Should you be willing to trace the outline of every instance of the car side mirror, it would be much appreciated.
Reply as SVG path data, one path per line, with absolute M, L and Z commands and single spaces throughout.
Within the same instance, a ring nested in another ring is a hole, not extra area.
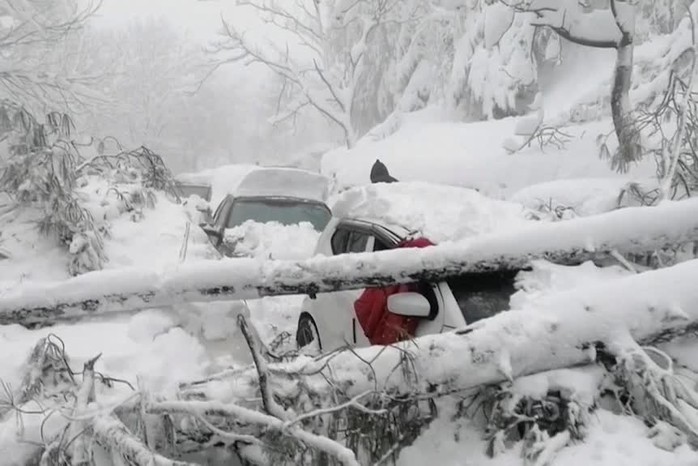
M 394 314 L 409 317 L 422 317 L 427 318 L 430 314 L 431 306 L 426 297 L 419 293 L 413 292 L 405 292 L 394 294 L 389 296 L 387 302 L 387 307 L 390 312 Z

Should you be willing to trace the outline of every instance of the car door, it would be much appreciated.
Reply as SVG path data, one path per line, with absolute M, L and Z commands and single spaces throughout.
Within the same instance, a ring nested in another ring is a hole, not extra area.
M 419 337 L 424 335 L 437 334 L 443 331 L 446 313 L 446 308 L 441 288 L 438 284 L 428 284 L 424 283 L 419 287 L 422 294 L 426 296 L 432 306 L 432 314 L 429 318 L 421 319 L 415 331 L 415 336 Z M 373 236 L 369 242 L 373 246 L 368 250 L 377 251 L 392 249 L 396 246 L 396 238 L 387 231 L 378 226 L 373 229 Z M 369 345 L 369 341 L 361 331 L 357 342 L 357 346 Z
M 334 349 L 348 344 L 352 346 L 356 345 L 362 336 L 365 341 L 365 337 L 355 318 L 354 303 L 364 290 L 345 290 L 328 293 L 321 293 L 317 295 L 313 304 L 314 313 L 318 326 L 324 329 L 325 334 L 322 338 L 324 349 Z M 370 229 L 357 225 L 340 223 L 331 238 L 332 255 L 357 253 L 370 251 L 373 246 L 373 242 Z

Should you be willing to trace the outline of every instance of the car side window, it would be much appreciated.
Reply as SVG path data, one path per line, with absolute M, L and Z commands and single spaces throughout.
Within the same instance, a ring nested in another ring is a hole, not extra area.
M 332 250 L 334 255 L 349 253 L 358 253 L 366 251 L 367 246 L 370 235 L 367 233 L 360 230 L 339 227 L 332 237 L 331 242 Z
M 347 243 L 346 252 L 352 253 L 356 253 L 365 252 L 368 243 L 369 235 L 365 233 L 360 231 L 355 230 L 350 232 L 349 238 Z
M 516 291 L 514 284 L 517 271 L 493 271 L 495 272 L 468 273 L 455 277 L 451 277 L 446 280 L 460 309 L 467 325 L 509 309 L 509 302 L 511 295 Z
M 375 237 L 374 248 L 373 246 L 373 251 L 380 251 L 392 249 L 392 247 L 390 246 L 379 238 L 380 237 Z

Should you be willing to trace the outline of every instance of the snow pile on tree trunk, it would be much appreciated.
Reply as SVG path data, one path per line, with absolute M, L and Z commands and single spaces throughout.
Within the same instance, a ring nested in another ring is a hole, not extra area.
M 435 242 L 456 241 L 465 238 L 497 231 L 517 229 L 530 223 L 530 212 L 515 203 L 490 199 L 474 190 L 419 182 L 401 182 L 399 183 L 382 183 L 349 189 L 339 195 L 332 206 L 333 214 L 338 217 L 357 218 L 376 220 L 388 225 L 396 225 L 424 236 Z

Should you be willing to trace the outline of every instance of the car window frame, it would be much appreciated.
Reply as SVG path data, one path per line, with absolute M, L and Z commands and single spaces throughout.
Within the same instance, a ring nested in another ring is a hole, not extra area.
M 268 201 L 272 202 L 275 201 L 292 203 L 305 204 L 316 206 L 324 210 L 328 215 L 328 224 L 332 217 L 332 211 L 325 203 L 313 200 L 290 197 L 274 196 L 244 196 L 236 197 L 229 194 L 219 207 L 219 209 L 226 200 L 230 200 L 230 204 L 225 215 L 224 221 L 220 223 L 216 222 L 216 226 L 223 229 L 229 229 L 228 224 L 232 211 L 237 201 L 259 201 L 263 202 Z
M 230 212 L 235 199 L 233 196 L 227 195 L 219 205 L 214 214 L 213 219 L 213 225 L 217 228 L 223 230 L 227 223 Z

